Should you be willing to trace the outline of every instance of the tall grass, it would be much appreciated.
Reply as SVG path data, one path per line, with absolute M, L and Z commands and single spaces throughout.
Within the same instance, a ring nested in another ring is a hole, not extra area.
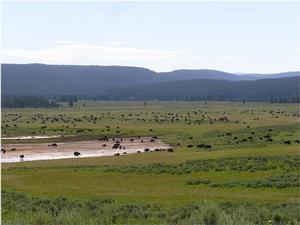
M 106 224 L 104 225 L 115 224 L 180 224 L 227 225 L 239 225 L 243 224 L 250 225 L 259 225 L 263 224 L 284 225 L 288 224 L 293 225 L 300 224 L 300 217 L 297 204 L 264 205 L 244 203 L 233 204 L 228 202 L 212 202 L 204 201 L 194 204 L 179 206 L 172 206 L 149 204 L 120 204 L 116 201 L 110 199 L 70 200 L 61 197 L 56 199 L 36 198 L 30 198 L 24 195 L 18 193 L 2 191 L 2 224 L 11 225 L 25 225 L 29 224 L 50 225 L 81 225 L 86 224 L 93 225 Z

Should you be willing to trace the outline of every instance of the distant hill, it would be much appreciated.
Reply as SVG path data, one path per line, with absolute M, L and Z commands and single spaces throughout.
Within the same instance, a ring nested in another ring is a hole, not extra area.
M 32 64 L 1 64 L 2 82 L 2 94 L 7 95 L 20 95 L 24 94 L 29 95 L 60 95 L 64 94 L 69 95 L 93 95 L 98 94 L 107 88 L 127 86 L 129 85 L 153 83 L 158 82 L 159 80 L 155 73 L 147 69 L 132 67 L 107 66 L 103 67 L 97 66 L 75 66 Z
M 148 98 L 157 98 L 158 96 L 151 96 L 149 93 L 154 90 L 161 95 L 170 97 L 170 93 L 176 94 L 173 89 L 181 89 L 188 93 L 194 89 L 202 90 L 204 92 L 194 94 L 208 95 L 209 89 L 214 96 L 216 93 L 227 94 L 232 92 L 231 88 L 235 88 L 240 83 L 230 83 L 230 81 L 248 81 L 250 86 L 252 80 L 258 80 L 264 78 L 272 78 L 300 76 L 300 72 L 291 72 L 275 74 L 248 74 L 238 75 L 215 70 L 177 70 L 170 72 L 157 73 L 148 69 L 136 67 L 112 66 L 88 66 L 66 65 L 25 64 L 1 64 L 2 82 L 2 95 L 21 95 L 44 96 L 73 95 L 90 97 L 93 96 L 103 96 L 121 98 L 127 98 L 131 95 L 135 98 L 139 98 L 138 93 L 134 94 L 134 90 Z M 265 85 L 275 85 L 279 81 L 278 88 L 282 82 L 291 82 L 291 80 L 280 80 L 276 81 L 258 81 L 252 85 L 264 85 L 266 91 L 273 88 Z M 220 88 L 227 88 L 227 91 L 220 91 Z M 246 90 L 249 92 L 256 89 L 251 86 L 251 90 Z M 244 89 L 237 89 L 241 92 Z M 163 94 L 168 92 L 169 94 Z
M 156 84 L 141 85 L 124 88 L 120 88 L 117 90 L 108 90 L 103 93 L 104 96 L 108 96 L 113 99 L 126 100 L 132 99 L 135 100 L 198 100 L 239 101 L 243 100 L 254 101 L 299 102 L 299 91 L 300 77 L 292 77 L 290 78 L 266 79 L 251 81 L 239 81 L 217 80 L 205 79 L 189 80 L 164 82 Z
M 182 80 L 201 79 L 209 79 L 228 80 L 244 80 L 243 76 L 240 76 L 216 70 L 211 70 L 204 69 L 200 70 L 177 70 L 170 72 L 163 72 L 158 74 L 158 75 L 166 80 L 171 81 L 178 80 Z

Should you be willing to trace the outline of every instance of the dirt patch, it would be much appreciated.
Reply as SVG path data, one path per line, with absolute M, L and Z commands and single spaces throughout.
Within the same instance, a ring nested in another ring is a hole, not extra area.
M 156 139 L 148 137 L 143 137 L 139 138 L 120 138 L 104 140 L 79 141 L 56 143 L 27 144 L 6 144 L 1 147 L 5 150 L 1 152 L 1 162 L 5 163 L 14 162 L 32 161 L 39 160 L 48 160 L 83 157 L 92 157 L 111 156 L 117 154 L 123 155 L 135 153 L 140 152 L 144 152 L 146 148 L 150 151 L 154 151 L 156 149 L 166 149 L 170 147 L 170 146 L 164 143 L 160 139 Z M 81 153 L 79 156 L 75 156 L 75 152 Z M 19 157 L 23 154 L 23 158 Z

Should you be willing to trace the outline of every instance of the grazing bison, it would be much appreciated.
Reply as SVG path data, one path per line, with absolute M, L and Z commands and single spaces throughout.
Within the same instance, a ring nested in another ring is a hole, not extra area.
M 158 151 L 162 151 L 160 149 L 157 149 L 153 150 L 157 152 Z
M 137 151 L 137 153 L 142 153 L 139 151 Z
M 77 152 L 77 151 L 73 153 L 75 157 L 76 155 L 76 157 L 80 156 L 80 152 Z
M 147 148 L 143 150 L 146 152 L 149 152 L 150 150 L 151 149 Z
M 108 145 L 106 144 L 101 145 L 104 147 L 105 147 Z
M 112 149 L 118 149 L 120 145 L 120 144 L 115 143 L 112 147 Z
M 212 146 L 207 144 L 200 144 L 196 146 L 199 148 L 208 148 L 206 149 L 212 148 Z
M 155 142 L 155 139 L 151 139 L 150 142 Z
M 166 151 L 170 152 L 174 152 L 172 148 L 171 148 Z
M 190 144 L 186 146 L 189 148 L 193 148 L 193 146 L 194 145 Z
M 59 146 L 55 143 L 54 143 L 50 146 L 55 147 Z
M 284 141 L 284 145 L 285 144 L 291 145 L 291 141 Z
M 118 153 L 114 154 L 114 156 L 119 156 L 120 154 L 121 153 Z
M 16 149 L 17 148 L 12 148 L 11 151 L 15 151 Z
M 294 142 L 299 144 L 300 142 L 299 140 L 294 140 L 296 141 Z
M 135 140 L 132 138 L 131 137 L 130 142 L 133 142 Z
M 4 155 L 6 152 L 6 150 L 2 148 L 1 151 Z
M 123 155 L 126 155 L 127 153 L 128 152 L 123 152 Z
M 100 137 L 99 136 L 98 141 L 109 141 L 109 140 L 106 136 L 104 137 Z

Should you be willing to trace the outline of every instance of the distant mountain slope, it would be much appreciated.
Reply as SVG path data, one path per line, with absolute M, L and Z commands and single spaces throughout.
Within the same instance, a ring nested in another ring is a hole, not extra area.
M 246 78 L 248 79 L 246 80 L 253 80 L 264 79 L 281 78 L 293 77 L 300 76 L 300 71 L 293 71 L 289 72 L 285 72 L 272 74 L 247 74 L 241 75 Z
M 228 73 L 216 70 L 213 70 L 204 69 L 200 70 L 177 70 L 170 72 L 165 72 L 159 73 L 159 76 L 165 79 L 170 81 L 173 80 L 182 80 L 201 79 L 208 79 L 227 80 L 245 80 L 246 77 Z
M 299 87 L 300 77 L 293 77 L 289 78 L 266 79 L 253 81 L 235 81 L 203 79 L 193 80 L 178 81 L 164 82 L 156 84 L 141 85 L 124 88 L 120 88 L 116 90 L 106 90 L 103 94 L 113 99 L 128 100 L 126 99 L 145 100 L 204 100 L 238 100 L 261 101 L 269 101 L 273 100 L 280 101 L 291 101 L 295 102 L 299 101 Z
M 26 64 L 1 64 L 2 86 L 2 95 L 41 95 L 46 96 L 69 95 L 73 95 L 90 96 L 101 95 L 108 92 L 118 91 L 119 89 L 131 86 L 137 86 L 155 84 L 166 82 L 196 79 L 202 79 L 225 80 L 229 81 L 252 80 L 268 77 L 284 77 L 300 75 L 300 72 L 292 72 L 270 75 L 261 75 L 253 74 L 237 75 L 215 70 L 176 70 L 171 72 L 157 73 L 147 69 L 136 67 L 112 66 L 87 66 L 65 65 Z M 163 83 L 161 87 L 165 88 Z
M 153 83 L 158 82 L 159 79 L 155 76 L 155 73 L 149 70 L 141 68 L 131 67 L 105 66 L 106 67 L 94 66 L 69 66 L 57 65 L 29 64 L 24 65 L 18 64 L 1 64 L 2 82 L 2 94 L 9 95 L 25 94 L 28 95 L 59 95 L 63 94 L 90 95 L 95 95 L 107 88 L 127 86 L 129 85 Z

